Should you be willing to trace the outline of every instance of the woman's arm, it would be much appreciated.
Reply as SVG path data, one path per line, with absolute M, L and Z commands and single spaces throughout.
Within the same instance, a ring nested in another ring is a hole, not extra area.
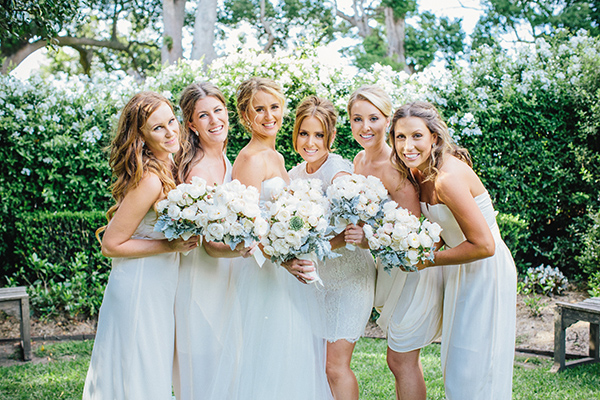
M 474 180 L 479 181 L 475 174 L 471 171 L 472 175 L 454 171 L 450 174 L 443 174 L 438 177 L 435 187 L 438 199 L 450 209 L 465 236 L 466 240 L 456 247 L 434 252 L 434 263 L 426 262 L 425 266 L 440 265 L 453 265 L 471 262 L 492 256 L 495 252 L 495 241 L 487 223 L 473 196 L 471 187 Z
M 169 241 L 167 239 L 159 240 L 130 239 L 142 220 L 162 194 L 162 184 L 158 176 L 148 173 L 141 181 L 137 187 L 129 190 L 107 227 L 102 240 L 102 254 L 108 257 L 141 257 L 170 252 L 186 252 L 197 246 L 198 236 L 190 238 L 187 242 L 180 239 Z

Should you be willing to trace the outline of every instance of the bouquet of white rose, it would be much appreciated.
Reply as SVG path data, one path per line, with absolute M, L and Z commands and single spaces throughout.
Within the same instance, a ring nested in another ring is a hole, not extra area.
M 170 240 L 181 238 L 188 240 L 191 236 L 203 234 L 206 227 L 206 213 L 213 201 L 213 188 L 207 185 L 204 179 L 197 177 L 193 177 L 190 184 L 182 183 L 168 193 L 167 198 L 158 202 L 157 209 L 159 216 L 154 228 L 155 231 L 163 232 L 166 238 Z
M 247 187 L 236 180 L 215 187 L 207 186 L 205 181 L 198 177 L 192 177 L 192 184 L 181 184 L 168 193 L 167 199 L 161 201 L 158 205 L 159 218 L 155 226 L 155 230 L 164 232 L 166 237 L 170 240 L 180 237 L 187 239 L 193 235 L 203 235 L 204 240 L 225 243 L 233 250 L 239 244 L 243 242 L 246 247 L 260 240 L 261 236 L 266 234 L 269 229 L 268 223 L 262 218 L 259 206 L 259 194 L 256 188 L 251 186 Z M 262 265 L 262 261 L 257 259 L 258 264 Z
M 215 186 L 213 190 L 212 202 L 207 209 L 207 213 L 202 218 L 206 227 L 204 234 L 204 240 L 228 244 L 232 250 L 240 243 L 244 242 L 245 247 L 251 246 L 252 242 L 259 241 L 261 236 L 265 235 L 269 229 L 268 223 L 262 218 L 259 206 L 259 192 L 255 187 L 242 185 L 237 179 L 222 185 Z
M 433 261 L 433 252 L 435 248 L 435 243 L 439 241 L 442 228 L 436 223 L 432 223 L 423 217 L 419 219 L 404 208 L 397 207 L 397 203 L 390 201 L 384 205 L 383 210 L 384 216 L 373 226 L 365 225 L 363 229 L 372 254 L 380 259 L 385 271 L 389 271 L 394 267 L 399 267 L 406 271 L 417 271 L 416 264 L 427 259 Z
M 298 179 L 292 181 L 289 186 L 274 194 L 272 201 L 265 204 L 265 216 L 270 225 L 269 233 L 261 238 L 264 253 L 268 255 L 272 261 L 280 264 L 294 258 L 303 259 L 309 259 L 314 262 L 316 268 L 316 261 L 339 256 L 330 249 L 329 237 L 326 233 L 328 226 L 327 210 L 329 206 L 321 188 L 322 182 L 316 179 Z M 321 281 L 315 271 L 313 282 Z
M 339 233 L 344 230 L 349 223 L 356 224 L 360 221 L 373 225 L 383 217 L 383 206 L 390 200 L 387 190 L 383 184 L 377 177 L 371 176 L 366 177 L 358 174 L 340 176 L 327 188 L 327 197 L 330 202 L 330 224 L 331 228 L 335 233 Z M 354 249 L 353 245 L 347 244 L 346 247 L 350 249 Z

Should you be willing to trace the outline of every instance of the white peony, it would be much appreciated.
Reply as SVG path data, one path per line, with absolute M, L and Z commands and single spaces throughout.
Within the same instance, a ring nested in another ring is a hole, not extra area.
M 207 233 L 211 236 L 217 241 L 218 241 L 222 240 L 225 232 L 225 230 L 222 224 L 216 223 L 212 223 L 208 225 L 207 229 Z

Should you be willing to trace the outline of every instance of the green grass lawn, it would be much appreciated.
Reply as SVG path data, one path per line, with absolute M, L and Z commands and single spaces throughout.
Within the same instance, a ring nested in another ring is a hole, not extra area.
M 30 363 L 0 368 L 0 400 L 17 400 L 80 399 L 91 353 L 93 341 L 54 343 L 35 350 L 36 356 L 49 358 L 50 362 L 42 364 L 34 364 Z M 600 364 L 587 365 L 569 369 L 559 374 L 551 373 L 552 360 L 542 358 L 517 356 L 514 371 L 513 400 L 583 400 L 600 399 Z M 352 366 L 358 378 L 361 391 L 360 398 L 365 400 L 394 399 L 394 385 L 392 375 L 385 362 L 386 340 L 362 338 L 357 344 L 352 362 Z M 444 399 L 442 374 L 440 364 L 440 345 L 433 344 L 422 350 L 421 355 L 428 392 L 428 399 Z

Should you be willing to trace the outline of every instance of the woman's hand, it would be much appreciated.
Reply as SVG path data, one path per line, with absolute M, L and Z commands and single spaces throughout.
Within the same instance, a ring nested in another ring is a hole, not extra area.
M 181 238 L 173 240 L 168 242 L 169 247 L 171 248 L 173 252 L 179 252 L 183 253 L 188 252 L 196 248 L 199 244 L 199 236 L 191 236 L 188 240 L 184 240 Z
M 295 258 L 294 259 L 284 262 L 281 264 L 288 272 L 294 276 L 301 282 L 306 284 L 313 279 L 305 274 L 315 271 L 312 261 L 308 260 L 299 260 Z
M 364 249 L 369 249 L 368 243 L 364 234 L 363 228 L 358 225 L 350 224 L 346 227 L 344 239 L 346 243 L 354 245 Z
M 237 245 L 235 249 L 243 258 L 247 258 L 252 256 L 256 250 L 257 248 L 258 242 L 253 242 L 250 246 L 246 247 L 245 246 L 244 242 L 242 242 Z

